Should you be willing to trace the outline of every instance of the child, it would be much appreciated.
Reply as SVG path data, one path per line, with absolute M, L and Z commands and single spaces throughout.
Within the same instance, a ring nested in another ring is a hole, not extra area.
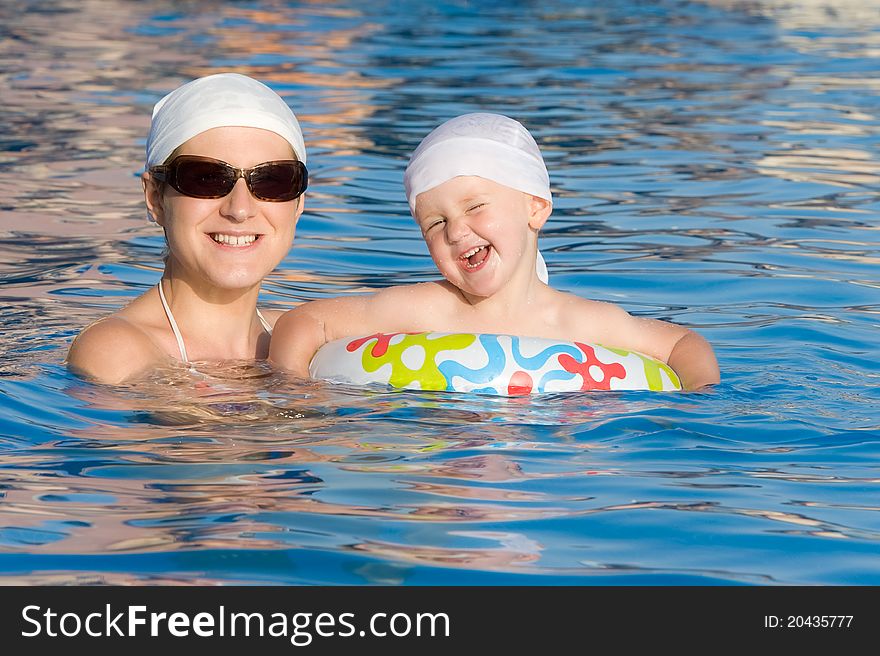
M 323 344 L 340 338 L 378 333 L 428 331 L 509 334 L 584 342 L 642 352 L 669 364 L 678 374 L 684 389 L 697 389 L 719 382 L 719 369 L 711 346 L 699 335 L 683 327 L 657 320 L 633 317 L 617 305 L 584 299 L 549 287 L 537 245 L 538 232 L 550 216 L 552 205 L 548 173 L 535 140 L 519 122 L 499 114 L 477 113 L 454 118 L 432 131 L 414 152 L 405 173 L 405 188 L 409 205 L 443 281 L 391 287 L 370 295 L 310 301 L 288 312 L 278 320 L 270 346 L 270 361 L 296 375 L 307 376 L 310 359 Z

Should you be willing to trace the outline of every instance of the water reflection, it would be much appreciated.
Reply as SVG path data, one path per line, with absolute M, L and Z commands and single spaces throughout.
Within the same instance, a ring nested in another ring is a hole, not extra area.
M 542 546 L 520 534 L 488 531 L 451 531 L 448 536 L 455 538 L 468 538 L 476 540 L 496 542 L 499 546 L 486 548 L 464 547 L 442 547 L 407 544 L 397 544 L 386 542 L 365 542 L 349 546 L 351 550 L 398 563 L 426 564 L 475 570 L 508 571 L 528 571 L 527 566 L 535 563 L 539 560 Z M 389 581 L 386 577 L 377 581 L 385 584 L 402 582 L 401 580 Z
M 877 484 L 876 326 L 877 202 L 876 108 L 872 102 L 880 23 L 876 3 L 707 0 L 703 2 L 500 4 L 262 2 L 23 2 L 2 29 L 0 72 L 7 109 L 0 118 L 0 322 L 7 346 L 0 368 L 0 556 L 7 583 L 377 582 L 470 582 L 477 573 L 503 573 L 502 581 L 555 582 L 561 577 L 684 577 L 673 580 L 849 584 L 877 582 L 878 570 L 859 556 L 876 543 L 876 504 L 864 501 Z M 435 125 L 457 113 L 487 109 L 516 115 L 537 135 L 550 167 L 556 207 L 541 238 L 554 285 L 701 330 L 718 348 L 726 381 L 713 394 L 569 396 L 505 399 L 333 387 L 288 379 L 257 362 L 221 370 L 199 363 L 197 376 L 175 367 L 132 386 L 109 390 L 71 378 L 59 364 L 79 328 L 138 295 L 156 281 L 163 237 L 144 217 L 138 178 L 151 104 L 185 79 L 224 68 L 266 80 L 298 110 L 309 146 L 313 180 L 294 250 L 265 286 L 265 303 L 283 308 L 312 298 L 434 278 L 434 268 L 407 213 L 401 175 L 410 150 Z M 54 555 L 52 570 L 29 556 Z

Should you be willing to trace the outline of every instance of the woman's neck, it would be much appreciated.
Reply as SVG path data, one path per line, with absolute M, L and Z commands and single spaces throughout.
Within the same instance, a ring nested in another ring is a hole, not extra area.
M 183 338 L 188 360 L 250 359 L 265 356 L 267 340 L 261 339 L 264 330 L 256 315 L 256 305 L 260 287 L 233 290 L 214 288 L 208 290 L 196 289 L 185 280 L 166 273 L 161 281 L 168 306 Z

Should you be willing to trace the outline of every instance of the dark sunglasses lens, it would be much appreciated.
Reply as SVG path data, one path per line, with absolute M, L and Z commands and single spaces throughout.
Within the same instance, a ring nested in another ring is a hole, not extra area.
M 292 200 L 302 194 L 305 189 L 304 183 L 306 174 L 305 167 L 299 162 L 275 162 L 256 167 L 251 173 L 249 182 L 251 191 L 255 197 L 263 200 L 281 202 Z
M 190 159 L 178 161 L 176 169 L 176 188 L 183 194 L 197 198 L 217 198 L 225 196 L 232 190 L 235 181 L 233 173 L 218 162 Z

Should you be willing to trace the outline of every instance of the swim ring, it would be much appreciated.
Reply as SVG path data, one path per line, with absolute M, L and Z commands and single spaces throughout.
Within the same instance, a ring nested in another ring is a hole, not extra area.
M 682 389 L 678 377 L 668 365 L 641 353 L 596 345 L 551 339 L 490 334 L 421 332 L 417 333 L 379 333 L 367 336 L 335 340 L 321 347 L 310 362 L 311 378 L 354 385 L 382 384 L 397 388 L 510 395 L 550 392 L 605 390 L 646 390 L 665 391 Z

